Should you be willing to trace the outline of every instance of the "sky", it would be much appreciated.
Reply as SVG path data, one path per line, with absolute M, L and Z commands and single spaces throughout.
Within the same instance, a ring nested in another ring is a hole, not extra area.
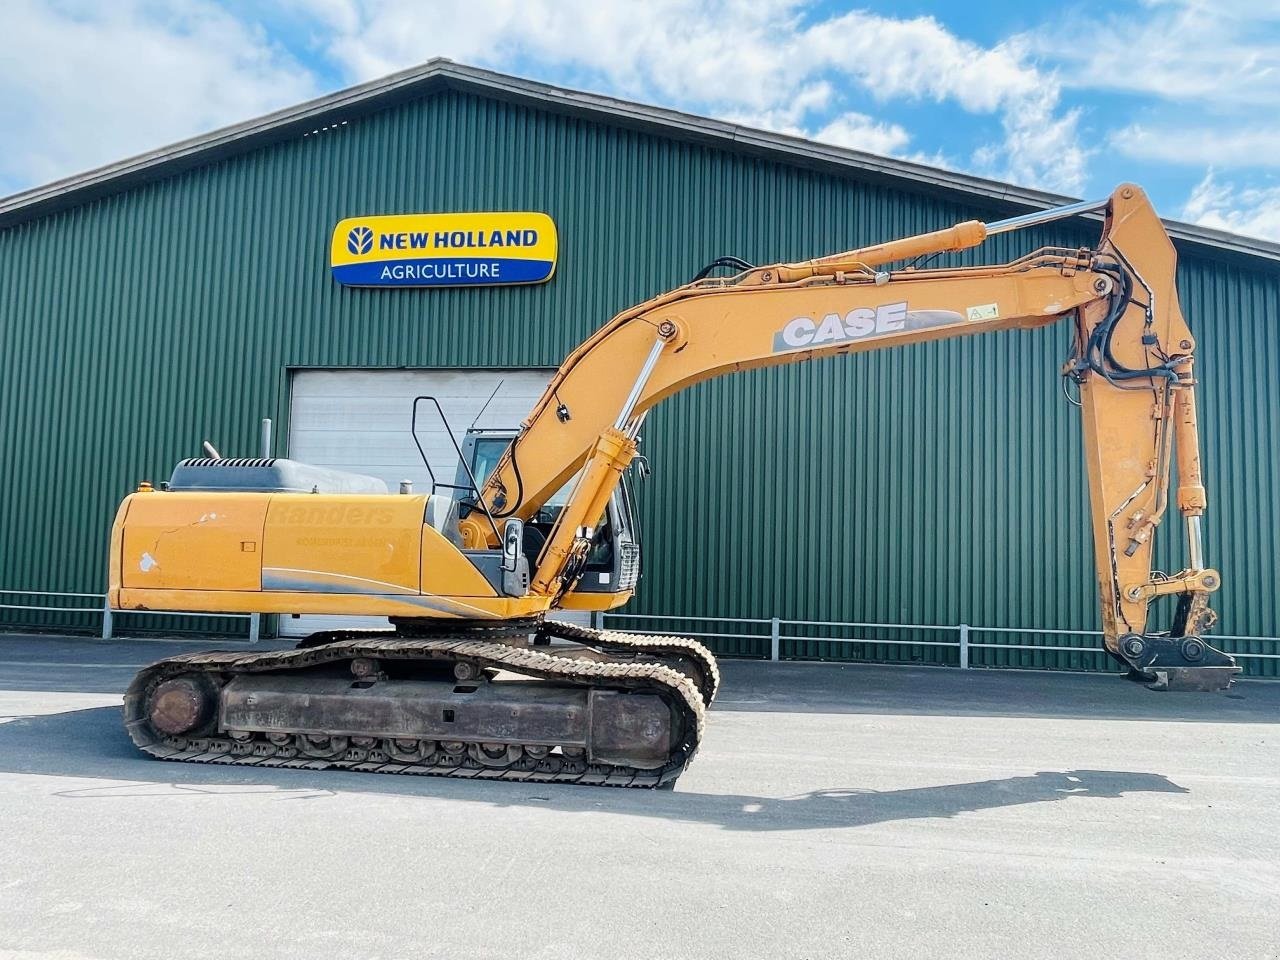
M 144 0 L 5 0 L 4 54 L 0 58 L 1 195 L 13 193 L 442 56 L 540 81 L 636 100 L 1076 197 L 1101 198 L 1122 180 L 1143 184 L 1165 217 L 1280 241 L 1280 0 L 1113 0 L 1107 3 L 945 2 L 802 2 L 787 0 Z

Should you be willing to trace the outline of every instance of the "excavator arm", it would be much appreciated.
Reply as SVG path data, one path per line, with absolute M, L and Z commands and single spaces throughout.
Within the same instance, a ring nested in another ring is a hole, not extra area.
M 558 599 L 573 589 L 607 505 L 635 451 L 645 413 L 667 396 L 712 377 L 737 371 L 1007 329 L 1030 329 L 1065 320 L 1073 323 L 1075 348 L 1061 372 L 1079 387 L 1105 648 L 1135 677 L 1159 688 L 1222 689 L 1238 671 L 1231 658 L 1201 639 L 1214 620 L 1207 598 L 1220 587 L 1220 575 L 1204 563 L 1200 523 L 1207 502 L 1199 462 L 1193 365 L 1195 343 L 1179 308 L 1175 284 L 1176 253 L 1156 213 L 1139 187 L 1123 184 L 1103 203 L 1084 203 L 990 224 L 970 221 L 948 229 L 801 263 L 755 267 L 730 278 L 698 280 L 621 313 L 569 355 L 480 491 L 460 526 L 465 547 L 497 547 L 489 517 L 527 519 L 576 475 L 571 493 L 538 558 L 530 592 Z M 1045 248 L 1004 265 L 937 269 L 890 268 L 895 262 L 978 246 L 991 235 L 1092 211 L 1103 213 L 1103 234 L 1092 249 Z M 1168 508 L 1175 459 L 1178 509 L 1186 520 L 1188 567 L 1172 575 L 1152 573 L 1153 537 Z M 1151 601 L 1176 594 L 1177 608 L 1170 631 L 1158 634 L 1147 627 Z

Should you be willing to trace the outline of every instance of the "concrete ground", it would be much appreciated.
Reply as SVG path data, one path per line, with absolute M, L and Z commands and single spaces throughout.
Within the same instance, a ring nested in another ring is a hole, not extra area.
M 725 683 L 698 759 L 670 793 L 160 763 L 137 755 L 120 727 L 120 695 L 136 666 L 188 645 L 0 637 L 0 956 L 29 958 L 329 957 L 576 958 L 1280 957 L 1280 684 L 1242 682 L 1228 695 L 1156 694 L 1112 677 L 862 666 L 724 662 Z

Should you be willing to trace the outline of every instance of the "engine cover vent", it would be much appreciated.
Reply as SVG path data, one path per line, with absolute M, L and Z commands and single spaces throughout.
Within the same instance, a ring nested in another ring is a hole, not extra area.
M 168 487 L 175 491 L 218 491 L 339 494 L 387 494 L 388 490 L 385 482 L 378 478 L 321 467 L 281 458 L 188 458 L 175 467 Z

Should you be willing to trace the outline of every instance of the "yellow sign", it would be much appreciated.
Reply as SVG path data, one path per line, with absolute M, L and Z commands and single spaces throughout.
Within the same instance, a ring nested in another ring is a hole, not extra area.
M 336 280 L 347 286 L 455 286 L 545 283 L 554 273 L 557 253 L 557 234 L 554 222 L 546 214 L 533 212 L 489 212 L 483 213 L 412 214 L 347 218 L 336 224 L 331 241 L 331 270 Z

